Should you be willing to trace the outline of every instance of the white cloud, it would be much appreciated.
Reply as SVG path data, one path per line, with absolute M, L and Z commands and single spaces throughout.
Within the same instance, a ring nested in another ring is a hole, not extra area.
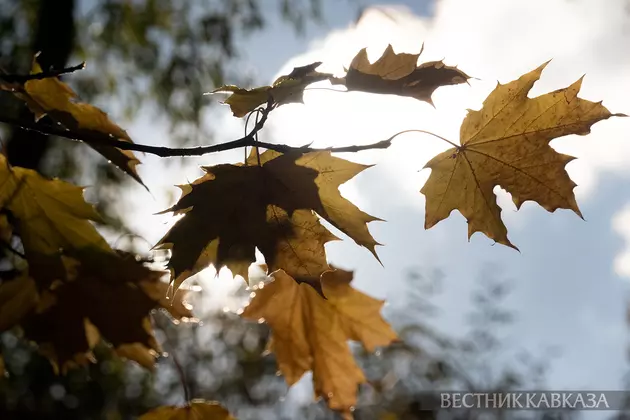
M 455 65 L 480 80 L 472 80 L 470 85 L 439 88 L 433 96 L 436 109 L 415 99 L 354 93 L 336 93 L 323 90 L 308 91 L 305 95 L 306 106 L 293 105 L 280 108 L 271 120 L 274 140 L 294 144 L 303 144 L 313 141 L 315 146 L 361 144 L 382 140 L 399 131 L 411 128 L 425 129 L 457 142 L 461 123 L 468 108 L 479 109 L 483 100 L 496 85 L 496 81 L 507 82 L 553 58 L 529 96 L 535 96 L 564 87 L 586 74 L 580 96 L 593 101 L 601 100 L 613 112 L 630 112 L 630 13 L 625 12 L 623 0 L 609 0 L 604 8 L 600 0 L 545 0 L 523 1 L 481 0 L 472 2 L 463 0 L 442 0 L 437 3 L 434 18 L 418 17 L 401 7 L 381 7 L 369 10 L 357 25 L 332 33 L 324 39 L 314 43 L 310 51 L 289 61 L 277 74 L 286 74 L 292 67 L 323 60 L 322 71 L 340 72 L 360 49 L 367 46 L 370 59 L 375 60 L 390 42 L 397 52 L 417 52 L 425 42 L 421 61 L 445 59 L 446 64 Z M 551 143 L 559 151 L 579 158 L 566 166 L 570 176 L 579 185 L 575 190 L 579 204 L 590 197 L 603 170 L 630 174 L 630 120 L 615 118 L 595 124 L 589 136 L 567 136 Z M 379 164 L 378 176 L 372 169 L 366 176 L 372 184 L 380 184 L 392 205 L 411 205 L 422 208 L 425 201 L 417 192 L 430 173 L 421 170 L 428 159 L 449 146 L 437 139 L 422 134 L 405 134 L 387 151 L 380 150 L 351 155 L 348 159 Z M 528 202 L 518 214 L 505 191 L 497 190 L 508 228 L 524 227 L 524 214 L 537 206 Z M 365 195 L 347 192 L 359 198 L 358 205 L 365 205 Z M 345 191 L 356 189 L 356 184 L 350 182 Z

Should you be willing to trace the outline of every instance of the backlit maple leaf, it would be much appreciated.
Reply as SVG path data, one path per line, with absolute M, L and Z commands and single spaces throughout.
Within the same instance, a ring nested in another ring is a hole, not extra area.
M 64 270 L 60 255 L 65 251 L 86 248 L 98 249 L 104 252 L 114 253 L 112 249 L 89 221 L 103 221 L 91 204 L 84 201 L 82 188 L 60 180 L 44 178 L 34 170 L 10 166 L 4 156 L 0 154 L 0 209 L 10 214 L 14 226 L 12 232 L 20 237 L 30 268 L 30 274 L 35 277 L 40 287 L 44 287 L 53 281 Z
M 64 371 L 76 364 L 84 364 L 91 360 L 91 351 L 102 338 L 111 345 L 120 356 L 133 360 L 148 368 L 152 368 L 155 359 L 160 349 L 154 338 L 149 316 L 152 310 L 161 307 L 169 311 L 175 318 L 191 317 L 190 309 L 182 303 L 185 296 L 182 290 L 171 300 L 165 299 L 168 283 L 159 280 L 166 273 L 151 270 L 127 255 L 82 250 L 80 260 L 73 260 L 75 269 L 68 277 L 37 293 L 34 287 L 23 284 L 19 292 L 12 295 L 23 304 L 19 311 L 8 313 L 4 308 L 0 310 L 0 326 L 6 328 L 19 323 L 23 329 L 27 338 L 38 343 L 41 352 L 48 357 L 55 368 Z M 11 281 L 0 284 L 0 299 L 13 289 Z M 21 315 L 19 320 L 13 321 L 17 312 Z
M 265 103 L 271 98 L 274 104 L 281 105 L 291 103 L 303 103 L 303 93 L 305 88 L 310 84 L 331 78 L 330 74 L 316 72 L 315 70 L 322 62 L 316 62 L 308 65 L 294 68 L 290 74 L 281 76 L 270 86 L 264 86 L 251 89 L 246 89 L 231 85 L 221 86 L 210 93 L 232 93 L 223 103 L 229 105 L 235 117 L 242 117 Z
M 380 315 L 383 301 L 372 298 L 356 290 L 350 284 L 354 273 L 339 269 L 323 273 L 321 283 L 326 299 L 305 283 L 299 284 L 282 270 L 272 273 L 274 280 L 257 291 L 256 295 L 244 310 L 242 317 L 254 320 L 264 319 L 272 331 L 269 349 L 275 353 L 278 365 L 289 386 L 297 382 L 306 371 L 313 371 L 313 380 L 316 395 L 324 398 L 332 409 L 342 412 L 348 419 L 357 400 L 357 386 L 366 381 L 363 372 L 356 364 L 347 342 L 351 340 L 359 341 L 370 352 L 397 339 L 396 334 Z
M 547 62 L 536 69 L 505 85 L 499 84 L 484 102 L 481 111 L 470 111 L 462 123 L 460 134 L 461 145 L 443 152 L 429 161 L 425 167 L 431 169 L 431 174 L 421 191 L 426 197 L 425 228 L 430 228 L 447 217 L 457 208 L 468 221 L 468 237 L 479 231 L 499 243 L 515 248 L 507 236 L 507 229 L 500 217 L 501 210 L 497 204 L 493 189 L 498 185 L 510 193 L 517 209 L 527 200 L 535 201 L 551 213 L 560 208 L 572 210 L 581 217 L 573 191 L 576 185 L 569 177 L 564 167 L 573 157 L 556 152 L 549 144 L 552 139 L 572 134 L 586 135 L 594 123 L 620 114 L 612 114 L 600 103 L 582 99 L 577 96 L 582 82 L 581 78 L 570 86 L 533 98 L 528 98 L 528 93 L 541 74 Z
M 122 141 L 133 142 L 126 131 L 111 121 L 105 112 L 100 109 L 89 104 L 77 101 L 77 94 L 66 84 L 56 77 L 52 77 L 39 80 L 30 80 L 26 82 L 21 90 L 14 92 L 18 98 L 23 99 L 38 119 L 46 115 L 70 130 L 77 132 L 96 132 L 109 135 Z M 94 144 L 90 146 L 141 184 L 144 185 L 137 172 L 136 167 L 140 162 L 132 151 L 118 149 L 113 147 Z M 31 73 L 39 73 L 43 70 L 34 59 Z
M 422 50 L 417 54 L 395 53 L 391 45 L 388 46 L 380 58 L 373 63 L 369 62 L 366 49 L 362 49 L 353 59 L 345 77 L 341 79 L 331 80 L 336 84 L 344 84 L 349 91 L 360 91 L 379 94 L 391 94 L 412 97 L 432 104 L 431 95 L 438 87 L 465 83 L 470 77 L 455 67 L 446 66 L 442 61 L 435 61 L 417 64 L 418 59 L 421 54 Z
M 378 219 L 366 214 L 340 195 L 338 187 L 368 167 L 331 156 L 329 152 L 295 153 L 284 154 L 268 151 L 260 155 L 260 165 L 220 165 L 204 168 L 207 174 L 190 185 L 182 187 L 184 194 L 176 205 L 166 211 L 185 214 L 157 245 L 173 248 L 169 266 L 174 272 L 176 288 L 186 278 L 211 264 L 218 270 L 224 265 L 247 279 L 247 269 L 255 259 L 255 247 L 259 248 L 271 270 L 282 268 L 295 277 L 318 278 L 328 267 L 325 261 L 324 244 L 336 238 L 319 223 L 313 211 L 375 254 L 376 242 L 369 233 L 367 223 Z M 258 159 L 250 158 L 248 163 Z
M 196 399 L 191 401 L 184 406 L 179 407 L 175 406 L 164 406 L 156 408 L 140 416 L 139 420 L 235 420 L 224 407 L 217 402 Z

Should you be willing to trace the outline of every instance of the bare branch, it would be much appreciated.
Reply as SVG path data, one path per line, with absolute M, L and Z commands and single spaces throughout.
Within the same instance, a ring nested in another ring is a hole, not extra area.
M 394 138 L 401 134 L 412 132 L 430 134 L 444 141 L 457 148 L 456 144 L 438 135 L 422 130 L 406 130 L 395 134 L 388 139 L 365 145 L 356 145 L 321 148 L 314 148 L 307 145 L 297 147 L 281 144 L 277 144 L 258 141 L 256 135 L 264 126 L 270 112 L 277 106 L 270 97 L 266 107 L 255 110 L 260 116 L 252 130 L 243 137 L 238 139 L 216 145 L 178 148 L 132 143 L 115 138 L 104 133 L 82 130 L 69 130 L 59 125 L 52 125 L 17 119 L 0 115 L 0 123 L 6 123 L 24 129 L 84 142 L 91 145 L 115 147 L 122 150 L 129 150 L 148 153 L 162 157 L 174 157 L 197 156 L 245 147 L 259 147 L 283 153 L 298 151 L 303 153 L 319 151 L 326 151 L 339 153 L 346 152 L 357 152 L 365 150 L 388 148 Z

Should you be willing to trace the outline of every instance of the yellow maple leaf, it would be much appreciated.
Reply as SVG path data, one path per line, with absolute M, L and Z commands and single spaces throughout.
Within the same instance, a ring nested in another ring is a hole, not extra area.
M 103 221 L 92 205 L 84 201 L 82 188 L 57 179 L 47 179 L 32 170 L 18 167 L 11 167 L 4 156 L 0 154 L 0 208 L 8 209 L 17 220 L 17 226 L 27 257 L 34 254 L 55 255 L 62 249 L 95 248 L 105 251 L 112 252 L 110 247 L 89 221 Z
M 10 238 L 11 238 L 13 234 L 13 230 L 10 223 L 9 222 L 6 214 L 0 214 L 0 240 L 4 241 L 4 243 L 10 243 Z
M 276 242 L 274 258 L 267 264 L 269 273 L 281 268 L 299 281 L 315 278 L 319 278 L 322 272 L 328 269 L 324 245 L 330 241 L 339 240 L 329 230 L 322 226 L 315 214 L 309 210 L 296 210 L 291 217 L 281 208 L 274 206 L 268 206 L 267 220 L 270 225 L 278 228 L 277 236 L 285 238 Z
M 345 77 L 341 79 L 332 79 L 334 84 L 344 84 L 349 91 L 361 91 L 380 94 L 391 94 L 412 97 L 432 104 L 431 95 L 438 87 L 465 83 L 470 77 L 455 67 L 446 66 L 442 61 L 435 61 L 417 64 L 421 51 L 417 54 L 395 53 L 391 45 L 388 46 L 380 58 L 373 63 L 369 62 L 366 49 L 362 49 L 353 59 Z
M 25 83 L 22 90 L 15 93 L 19 98 L 23 99 L 38 119 L 46 115 L 65 126 L 69 130 L 89 133 L 94 132 L 110 135 L 117 139 L 133 143 L 126 131 L 111 121 L 105 112 L 98 108 L 86 103 L 78 102 L 76 93 L 66 84 L 56 77 L 52 77 L 39 80 L 30 80 Z M 132 151 L 119 149 L 112 147 L 100 145 L 89 145 L 144 186 L 137 172 L 136 167 L 140 162 Z M 39 73 L 43 70 L 34 59 L 31 73 Z
M 578 98 L 582 78 L 568 87 L 533 98 L 528 98 L 528 93 L 541 74 L 547 62 L 536 69 L 505 85 L 499 84 L 484 102 L 481 110 L 469 112 L 462 124 L 460 134 L 460 146 L 449 149 L 430 160 L 424 168 L 431 168 L 431 174 L 421 191 L 426 197 L 425 228 L 429 229 L 456 209 L 468 220 L 468 237 L 479 231 L 499 243 L 516 248 L 507 237 L 507 229 L 500 217 L 501 210 L 492 189 L 498 185 L 510 193 L 517 209 L 527 200 L 535 201 L 551 213 L 559 208 L 572 210 L 581 217 L 572 189 L 577 185 L 568 177 L 565 166 L 573 157 L 556 152 L 549 144 L 552 139 L 572 134 L 586 135 L 594 123 L 620 114 L 611 114 L 602 104 Z
M 379 315 L 384 301 L 372 298 L 356 290 L 350 284 L 354 273 L 339 269 L 323 273 L 321 283 L 326 300 L 306 283 L 299 283 L 281 270 L 273 273 L 274 281 L 257 290 L 256 295 L 244 310 L 242 317 L 254 320 L 264 319 L 272 331 L 269 349 L 275 353 L 278 365 L 289 386 L 297 382 L 306 371 L 313 371 L 315 393 L 326 400 L 330 408 L 342 412 L 348 417 L 357 401 L 357 387 L 366 380 L 361 370 L 356 364 L 346 340 L 360 341 L 369 352 L 380 346 L 386 346 L 398 338 L 387 322 Z
M 10 166 L 4 156 L 0 154 L 0 208 L 10 212 L 14 220 L 11 231 L 20 237 L 29 266 L 29 274 L 41 288 L 47 287 L 55 281 L 63 279 L 66 275 L 66 267 L 63 261 L 64 253 L 73 252 L 83 249 L 93 249 L 113 254 L 112 250 L 90 221 L 103 221 L 91 204 L 84 201 L 82 188 L 57 179 L 47 179 L 31 169 Z
M 275 104 L 280 105 L 291 103 L 303 103 L 303 92 L 307 85 L 320 81 L 329 79 L 331 75 L 314 71 L 322 62 L 316 62 L 309 65 L 294 68 L 290 74 L 281 76 L 270 86 L 264 86 L 251 89 L 246 89 L 231 85 L 221 86 L 210 93 L 232 93 L 223 103 L 229 105 L 235 117 L 243 117 L 258 107 L 264 104 L 271 98 Z
M 229 411 L 219 404 L 218 402 L 195 399 L 183 407 L 171 406 L 164 406 L 156 408 L 140 416 L 139 420 L 237 420 L 230 415 Z
M 190 185 L 181 187 L 184 192 L 178 203 L 166 211 L 184 215 L 162 239 L 157 246 L 172 248 L 172 256 L 168 266 L 174 270 L 175 288 L 188 277 L 213 263 L 218 271 L 223 265 L 247 279 L 247 268 L 255 259 L 255 248 L 259 247 L 271 271 L 281 268 L 296 277 L 318 278 L 328 267 L 325 260 L 324 243 L 337 238 L 321 226 L 313 211 L 376 255 L 374 247 L 378 244 L 369 233 L 367 223 L 378 219 L 366 214 L 340 195 L 338 187 L 368 167 L 333 157 L 329 152 L 297 153 L 284 154 L 268 151 L 260 155 L 261 165 L 220 165 L 204 168 L 207 174 Z M 250 157 L 247 162 L 258 159 Z

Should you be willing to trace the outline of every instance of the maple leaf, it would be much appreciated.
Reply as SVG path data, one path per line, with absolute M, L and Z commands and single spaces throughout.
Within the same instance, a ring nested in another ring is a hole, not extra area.
M 21 322 L 21 320 L 36 306 L 38 299 L 38 293 L 34 280 L 23 273 L 12 279 L 4 279 L 0 284 L 0 332 L 10 329 Z
M 139 420 L 237 420 L 230 415 L 229 411 L 222 406 L 218 402 L 195 399 L 185 406 L 181 407 L 173 406 L 162 406 L 154 409 L 140 416 Z
M 303 103 L 303 93 L 306 86 L 316 82 L 329 79 L 331 75 L 314 71 L 322 62 L 316 62 L 305 66 L 295 67 L 291 73 L 287 75 L 281 76 L 270 86 L 264 86 L 251 89 L 245 89 L 232 85 L 221 86 L 211 93 L 232 93 L 223 103 L 229 105 L 235 117 L 242 117 L 268 101 L 271 96 L 275 104 L 280 105 L 291 103 Z
M 462 123 L 460 133 L 460 145 L 443 152 L 429 161 L 424 168 L 431 168 L 431 174 L 421 191 L 426 197 L 425 228 L 429 229 L 456 209 L 468 220 L 468 237 L 479 231 L 499 243 L 516 248 L 507 238 L 507 229 L 500 217 L 501 210 L 492 189 L 498 185 L 510 193 L 517 209 L 527 200 L 535 201 L 551 213 L 560 208 L 573 210 L 578 216 L 582 217 L 572 189 L 577 185 L 569 178 L 564 166 L 574 157 L 556 152 L 549 144 L 552 139 L 571 134 L 586 135 L 594 123 L 620 114 L 612 114 L 599 102 L 595 103 L 577 97 L 582 81 L 582 77 L 570 86 L 533 98 L 527 98 L 528 93 L 548 63 L 505 85 L 498 84 L 484 102 L 481 111 L 470 111 Z
M 247 268 L 255 259 L 255 247 L 259 248 L 271 270 L 283 268 L 296 277 L 316 278 L 328 269 L 323 248 L 325 243 L 336 238 L 320 225 L 313 211 L 376 255 L 374 247 L 378 244 L 369 233 L 367 223 L 378 219 L 366 214 L 340 195 L 338 187 L 368 167 L 331 156 L 330 152 L 294 153 L 283 154 L 268 151 L 260 155 L 261 165 L 220 165 L 204 168 L 206 175 L 189 185 L 181 187 L 184 192 L 178 203 L 166 211 L 184 215 L 159 242 L 157 246 L 173 248 L 169 266 L 173 270 L 176 288 L 188 277 L 211 264 L 219 270 L 224 266 L 247 279 Z
M 104 249 L 110 248 L 89 221 L 103 221 L 93 207 L 84 201 L 82 188 L 57 179 L 50 180 L 45 178 L 33 170 L 19 167 L 11 167 L 4 156 L 0 154 L 0 207 L 10 211 L 12 216 L 18 220 L 17 228 L 27 253 L 30 251 L 48 254 L 57 253 L 60 248 L 75 247 L 94 247 Z
M 42 292 L 31 314 L 24 318 L 21 324 L 27 338 L 38 343 L 43 354 L 48 357 L 55 368 L 64 371 L 75 364 L 83 364 L 92 359 L 91 351 L 102 338 L 111 344 L 119 355 L 135 361 L 148 368 L 152 368 L 160 348 L 154 338 L 149 317 L 152 310 L 161 306 L 176 317 L 191 316 L 190 312 L 183 304 L 184 295 L 179 292 L 173 305 L 161 297 L 166 295 L 168 284 L 159 280 L 165 273 L 161 271 L 153 271 L 134 260 L 121 255 L 92 250 L 90 258 L 78 260 L 75 275 Z M 80 253 L 84 256 L 90 253 L 84 250 Z
M 282 240 L 276 240 L 275 248 L 269 251 L 274 253 L 273 258 L 267 265 L 269 273 L 281 268 L 298 281 L 309 281 L 314 278 L 318 279 L 324 271 L 329 269 L 326 257 L 324 245 L 329 241 L 338 240 L 329 230 L 322 226 L 315 214 L 309 210 L 296 210 L 291 217 L 281 208 L 274 206 L 268 206 L 267 220 L 269 225 L 277 231 L 277 236 Z M 319 290 L 318 282 L 311 285 Z
M 56 77 L 52 77 L 39 80 L 28 80 L 21 89 L 15 92 L 17 97 L 25 101 L 27 105 L 35 115 L 37 120 L 45 115 L 62 124 L 69 130 L 86 133 L 95 132 L 106 134 L 123 141 L 133 142 L 126 131 L 111 121 L 105 112 L 98 108 L 86 103 L 78 102 L 76 93 L 66 84 Z M 108 146 L 93 144 L 89 146 L 96 150 L 113 164 L 120 168 L 142 185 L 146 187 L 137 173 L 136 165 L 140 163 L 132 151 L 119 149 Z M 31 74 L 41 73 L 42 69 L 34 58 Z
M 253 110 L 267 102 L 269 97 L 270 86 L 264 86 L 251 89 L 240 88 L 240 87 L 233 85 L 223 85 L 210 93 L 232 93 L 223 103 L 230 106 L 231 111 L 235 117 L 243 117 Z
M 26 255 L 30 264 L 31 274 L 42 279 L 61 271 L 60 250 L 87 248 L 95 248 L 107 252 L 114 252 L 89 221 L 103 221 L 92 205 L 85 202 L 82 188 L 56 179 L 46 179 L 33 170 L 17 167 L 11 167 L 4 156 L 0 154 L 0 209 L 8 211 L 15 220 L 15 227 L 22 241 Z
M 361 91 L 380 94 L 392 94 L 411 97 L 433 104 L 430 96 L 438 87 L 465 83 L 470 77 L 455 67 L 446 66 L 442 61 L 434 61 L 416 65 L 423 49 L 417 54 L 395 53 L 392 46 L 388 46 L 380 58 L 374 63 L 369 62 L 366 49 L 362 49 L 353 59 L 345 77 L 340 79 L 332 79 L 333 84 L 344 84 L 349 91 Z
M 173 299 L 169 299 L 167 292 L 170 284 L 161 280 L 169 272 L 157 270 L 152 270 L 143 264 L 137 261 L 134 254 L 120 250 L 115 250 L 115 253 L 106 253 L 87 249 L 75 251 L 71 254 L 80 261 L 83 275 L 97 277 L 108 283 L 127 283 L 136 285 L 149 297 L 157 302 L 175 318 L 179 319 L 192 316 L 190 305 L 186 303 L 185 298 L 190 291 L 182 291 Z
M 293 385 L 309 370 L 313 371 L 315 394 L 327 400 L 330 408 L 341 412 L 351 419 L 351 411 L 357 400 L 357 386 L 366 381 L 361 369 L 356 364 L 346 340 L 360 341 L 370 353 L 380 346 L 385 346 L 397 339 L 396 334 L 380 315 L 383 301 L 372 298 L 351 287 L 353 272 L 337 269 L 322 274 L 321 282 L 326 300 L 305 283 L 299 284 L 282 270 L 272 273 L 274 280 L 258 290 L 248 306 L 244 310 L 242 317 L 254 320 L 264 319 L 272 331 L 269 349 L 275 353 L 278 365 L 289 386 Z
M 10 223 L 6 214 L 0 214 L 0 240 L 7 244 L 10 243 L 10 240 L 13 234 L 13 229 Z

